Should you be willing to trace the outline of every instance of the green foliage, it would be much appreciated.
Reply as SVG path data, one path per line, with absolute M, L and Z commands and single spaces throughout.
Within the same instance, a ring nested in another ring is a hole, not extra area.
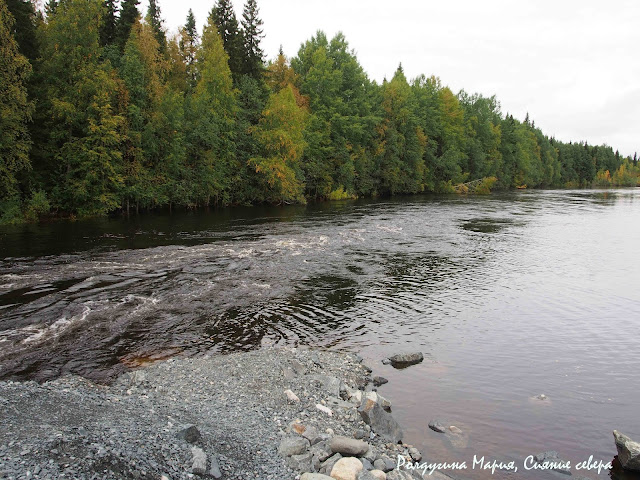
M 29 151 L 31 146 L 31 141 L 28 128 L 34 106 L 27 96 L 26 82 L 31 72 L 31 66 L 26 58 L 19 53 L 17 43 L 12 35 L 14 20 L 3 0 L 0 1 L 0 67 L 0 201 L 13 197 L 18 192 L 17 175 L 30 169 Z M 7 209 L 13 209 L 8 204 Z
M 419 76 L 408 83 L 401 65 L 391 80 L 380 85 L 370 81 L 341 32 L 330 39 L 321 31 L 302 44 L 296 56 L 289 61 L 282 52 L 266 66 L 260 44 L 263 34 L 256 0 L 247 0 L 239 26 L 230 0 L 217 0 L 200 40 L 192 10 L 176 38 L 166 38 L 157 0 L 149 1 L 145 23 L 141 23 L 136 0 L 122 0 L 119 18 L 114 0 L 47 0 L 45 19 L 34 11 L 31 0 L 0 0 L 0 223 L 36 220 L 50 211 L 75 216 L 154 208 L 261 203 L 303 203 L 308 199 L 340 199 L 430 191 L 487 194 L 493 189 L 638 185 L 640 174 L 637 158 L 624 158 L 607 145 L 592 146 L 584 142 L 563 143 L 545 135 L 528 115 L 523 122 L 501 112 L 497 98 L 461 92 L 456 95 L 436 77 Z
M 263 182 L 265 195 L 264 200 L 273 203 L 306 203 L 303 195 L 304 187 L 299 167 L 299 163 L 305 146 L 303 131 L 306 119 L 306 112 L 297 105 L 293 89 L 289 86 L 270 96 L 258 126 L 253 130 L 262 147 L 262 155 L 249 160 L 250 165 L 254 167 Z

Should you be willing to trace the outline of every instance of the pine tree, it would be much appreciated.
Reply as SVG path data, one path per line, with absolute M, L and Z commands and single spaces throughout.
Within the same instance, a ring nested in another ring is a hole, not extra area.
M 113 44 L 116 38 L 117 30 L 117 19 L 116 12 L 117 14 L 116 0 L 104 0 L 104 5 L 102 21 L 100 29 L 100 43 L 103 47 Z
M 235 80 L 242 73 L 243 63 L 243 50 L 242 45 L 243 39 L 243 35 L 239 28 L 238 22 L 233 7 L 231 0 L 217 0 L 210 14 L 210 22 L 215 25 L 222 40 L 225 51 L 229 58 L 229 67 Z
M 149 4 L 146 17 L 146 21 L 152 28 L 161 53 L 165 54 L 167 47 L 167 40 L 163 25 L 163 21 L 161 17 L 161 12 L 156 0 L 149 0 Z
M 262 28 L 263 22 L 259 15 L 259 10 L 257 6 L 256 0 L 247 0 L 243 12 L 242 26 L 243 44 L 243 64 L 242 73 L 257 79 L 261 78 L 264 72 L 264 52 L 260 47 L 260 43 L 264 36 Z
M 132 27 L 138 20 L 140 13 L 137 8 L 140 0 L 123 0 L 121 4 L 120 15 L 116 27 L 116 42 L 119 47 L 121 52 L 124 52 L 125 45 L 128 40 Z
M 0 198 L 0 202 L 16 194 L 17 190 L 16 174 L 30 168 L 29 153 L 31 143 L 27 126 L 34 107 L 27 97 L 26 81 L 31 71 L 31 67 L 25 56 L 19 53 L 18 45 L 12 34 L 14 26 L 14 20 L 6 5 L 5 0 L 0 0 L 0 60 L 0 133 Z

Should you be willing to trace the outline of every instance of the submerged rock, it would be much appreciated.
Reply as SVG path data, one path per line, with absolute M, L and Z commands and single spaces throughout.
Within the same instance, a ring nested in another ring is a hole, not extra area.
M 557 472 L 568 475 L 572 475 L 569 467 L 570 463 L 569 461 L 561 459 L 556 451 L 547 451 L 534 456 L 534 460 L 540 465 L 547 464 L 553 464 L 553 467 L 549 469 Z
M 373 384 L 377 387 L 382 385 L 388 383 L 388 379 L 384 378 L 386 377 L 378 376 L 374 376 L 372 379 Z
M 445 433 L 446 429 L 446 428 L 440 421 L 436 420 L 432 420 L 429 424 L 429 428 L 439 433 Z
M 397 354 L 392 356 L 388 359 L 392 366 L 398 368 L 402 368 L 422 362 L 424 358 L 423 354 L 420 352 L 415 352 L 411 353 L 405 353 Z
M 618 459 L 622 467 L 627 470 L 640 471 L 640 443 L 634 441 L 629 437 L 615 430 L 614 429 L 613 433 L 618 453 Z

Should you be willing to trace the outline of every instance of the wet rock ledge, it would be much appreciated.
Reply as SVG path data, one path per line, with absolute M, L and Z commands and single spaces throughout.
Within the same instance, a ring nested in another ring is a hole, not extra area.
M 35 383 L 0 382 L 0 478 L 85 479 L 119 478 L 164 480 L 208 478 L 237 479 L 352 479 L 356 480 L 422 478 L 420 473 L 393 470 L 398 455 L 404 455 L 408 462 L 421 460 L 422 456 L 416 449 L 401 442 L 402 432 L 390 413 L 391 403 L 375 392 L 369 370 L 357 355 L 302 349 L 281 349 L 271 348 L 253 352 L 185 359 L 173 359 L 122 375 L 112 386 L 97 385 L 78 377 L 66 377 L 40 385 Z M 436 473 L 435 478 L 449 478 Z

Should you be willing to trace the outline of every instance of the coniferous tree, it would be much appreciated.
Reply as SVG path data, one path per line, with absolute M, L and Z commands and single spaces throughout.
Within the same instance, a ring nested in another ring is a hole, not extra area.
M 19 52 L 32 62 L 38 57 L 38 50 L 36 34 L 36 12 L 33 3 L 29 0 L 6 0 L 6 4 L 10 13 L 12 14 L 14 20 L 12 28 L 12 32 L 19 48 Z
M 123 0 L 120 9 L 120 15 L 116 27 L 116 42 L 121 52 L 123 52 L 127 41 L 128 41 L 132 26 L 137 22 L 140 15 L 137 6 L 140 3 L 139 0 Z
M 100 42 L 103 47 L 113 44 L 116 38 L 117 28 L 117 17 L 116 15 L 117 11 L 116 0 L 104 0 L 104 5 L 102 21 L 100 32 Z
M 102 63 L 99 41 L 100 17 L 102 5 L 100 0 L 65 0 L 59 5 L 55 15 L 47 25 L 41 70 L 44 94 L 49 101 L 43 114 L 48 118 L 45 128 L 46 132 L 43 163 L 40 168 L 46 172 L 45 183 L 52 195 L 55 206 L 65 211 L 87 215 L 102 214 L 112 211 L 120 206 L 120 195 L 123 183 L 121 165 L 122 133 L 123 119 L 117 112 L 118 81 L 108 62 Z
M 236 82 L 242 72 L 243 66 L 243 33 L 240 31 L 238 22 L 233 7 L 231 0 L 217 0 L 210 14 L 210 21 L 215 25 L 222 40 L 225 51 L 229 58 L 229 67 Z
M 259 10 L 257 6 L 256 0 L 247 0 L 243 12 L 242 26 L 243 46 L 243 58 L 242 73 L 257 79 L 261 78 L 264 72 L 264 53 L 259 44 L 264 37 L 262 28 L 263 22 L 259 15 Z
M 186 110 L 188 117 L 184 119 L 188 122 L 188 157 L 191 163 L 196 199 L 202 205 L 229 203 L 229 167 L 235 155 L 234 140 L 235 123 L 234 119 L 237 112 L 236 95 L 226 53 L 216 25 L 211 16 L 203 31 L 202 42 L 197 54 L 198 74 L 198 82 L 192 94 L 187 100 Z
M 55 13 L 57 9 L 58 5 L 58 0 L 47 0 L 46 4 L 45 5 L 45 14 L 47 19 L 50 19 Z
M 0 184 L 0 217 L 2 217 L 6 208 L 3 203 L 10 198 L 18 194 L 16 175 L 20 172 L 30 168 L 29 151 L 31 144 L 27 126 L 30 120 L 33 106 L 27 97 L 26 81 L 31 71 L 31 67 L 27 59 L 19 51 L 18 45 L 12 34 L 14 26 L 14 20 L 6 5 L 5 0 L 0 0 L 0 59 L 0 119 Z
M 163 21 L 161 17 L 161 12 L 156 0 L 149 0 L 149 3 L 146 17 L 146 21 L 152 28 L 161 53 L 165 54 L 167 47 L 167 40 L 163 25 Z
M 199 41 L 198 35 L 196 27 L 195 17 L 192 10 L 190 8 L 189 10 L 185 26 L 180 30 L 179 43 L 179 50 L 186 68 L 187 84 L 190 88 L 194 88 L 197 82 L 197 69 L 196 60 Z

